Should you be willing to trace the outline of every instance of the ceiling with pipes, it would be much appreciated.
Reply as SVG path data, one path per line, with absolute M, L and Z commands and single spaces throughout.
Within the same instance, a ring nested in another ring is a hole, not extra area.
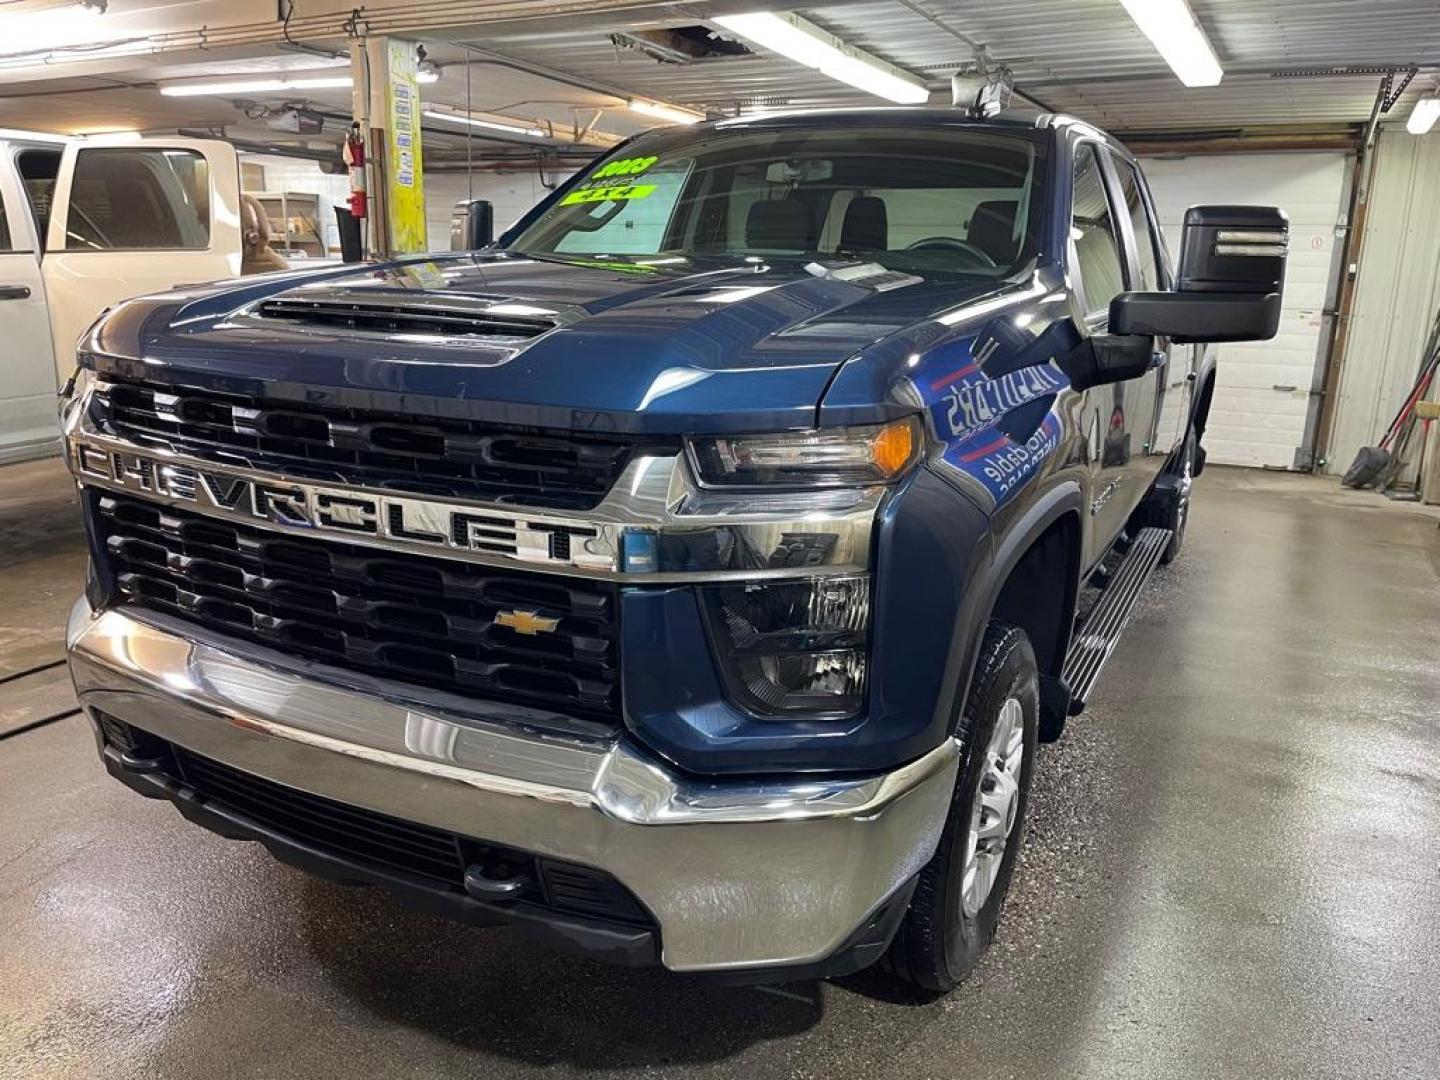
M 774 4 L 928 87 L 932 105 L 949 105 L 948 76 L 977 58 L 1012 71 L 1016 90 L 1041 108 L 1072 113 L 1129 138 L 1232 137 L 1241 132 L 1356 130 L 1382 105 L 1379 120 L 1403 120 L 1415 98 L 1440 87 L 1440 22 L 1434 0 L 1193 0 L 1190 7 L 1225 71 L 1219 86 L 1184 87 L 1117 0 L 1029 0 L 1005 4 L 935 0 L 834 0 L 812 5 Z M 715 19 L 756 7 L 731 0 L 685 3 L 572 3 L 508 0 L 500 4 L 388 4 L 382 25 L 420 41 L 436 81 L 423 87 L 427 156 L 436 164 L 589 156 L 617 139 L 660 122 L 626 107 L 632 99 L 727 115 L 766 109 L 885 103 L 724 30 Z M 73 133 L 104 130 L 221 132 L 235 140 L 297 153 L 329 154 L 342 134 L 352 105 L 348 87 L 276 88 L 171 97 L 162 87 L 242 78 L 345 76 L 347 38 L 377 26 L 313 12 L 325 6 L 296 1 L 291 10 L 308 14 L 266 39 L 263 28 L 225 34 L 211 21 L 204 26 L 217 44 L 196 48 L 174 32 L 117 55 L 56 50 L 37 65 L 32 54 L 8 56 L 0 34 L 0 126 Z M 321 132 L 288 130 L 297 108 L 324 123 Z M 210 4 L 170 6 L 166 19 L 186 22 L 186 9 L 213 16 Z M 140 5 L 112 0 L 103 19 L 123 20 Z M 445 113 L 489 118 L 485 129 L 452 120 Z

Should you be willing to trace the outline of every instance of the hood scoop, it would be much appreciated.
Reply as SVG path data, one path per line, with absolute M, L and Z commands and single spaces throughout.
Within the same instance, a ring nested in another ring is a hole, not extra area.
M 333 334 L 337 332 L 371 336 L 418 335 L 428 339 L 460 343 L 514 343 L 531 339 L 556 328 L 563 320 L 560 310 L 502 299 L 444 294 L 421 296 L 372 295 L 368 291 L 305 289 L 301 295 L 289 294 L 261 301 L 249 311 L 254 319 Z

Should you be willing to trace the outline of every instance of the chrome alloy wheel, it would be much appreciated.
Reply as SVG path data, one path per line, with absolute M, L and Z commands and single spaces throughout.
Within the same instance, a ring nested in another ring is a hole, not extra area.
M 966 918 L 974 918 L 984 906 L 996 881 L 1019 807 L 1020 777 L 1025 749 L 1024 715 L 1021 701 L 1011 696 L 1002 704 L 988 745 L 985 750 L 981 774 L 971 809 L 962 882 L 962 909 Z

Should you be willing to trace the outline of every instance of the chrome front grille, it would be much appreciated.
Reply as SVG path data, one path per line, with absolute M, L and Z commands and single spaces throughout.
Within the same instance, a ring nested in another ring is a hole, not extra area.
M 302 478 L 327 481 L 380 490 L 403 491 L 494 503 L 562 509 L 591 509 L 605 496 L 637 449 L 625 438 L 500 426 L 475 421 L 303 403 L 139 382 L 101 382 L 89 401 L 90 420 L 99 431 L 122 438 L 138 448 L 159 448 L 211 461 Z
M 619 724 L 618 591 L 613 584 L 527 572 L 502 571 L 457 561 L 399 554 L 234 523 L 126 497 L 93 493 L 90 506 L 97 546 L 96 556 L 114 593 L 113 602 L 164 612 L 223 634 L 272 647 L 288 654 L 421 686 Z

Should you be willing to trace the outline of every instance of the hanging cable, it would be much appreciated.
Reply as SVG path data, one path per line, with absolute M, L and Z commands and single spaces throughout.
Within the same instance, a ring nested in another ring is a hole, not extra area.
M 473 164 L 473 125 L 466 124 L 467 192 L 467 201 L 474 201 L 473 180 L 474 171 Z M 466 110 L 467 116 L 473 116 L 471 89 L 471 63 L 468 53 L 465 62 L 466 80 L 465 84 L 466 96 Z

